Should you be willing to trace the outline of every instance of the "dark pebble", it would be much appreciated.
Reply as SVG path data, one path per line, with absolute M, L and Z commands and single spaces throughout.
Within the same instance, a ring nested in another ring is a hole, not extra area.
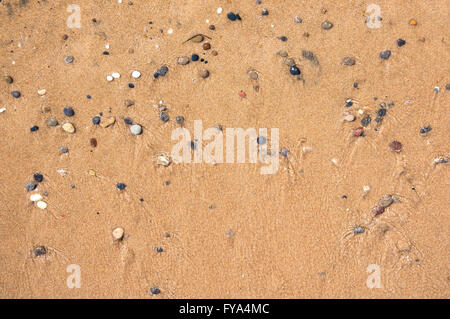
M 36 181 L 32 181 L 28 183 L 25 187 L 28 191 L 33 191 L 35 188 L 36 190 L 36 188 L 38 184 Z
M 31 132 L 35 132 L 35 131 L 39 130 L 39 127 L 35 125 L 36 126 L 31 127 L 30 130 Z
M 184 117 L 182 116 L 177 116 L 176 118 L 176 122 L 181 125 L 184 123 Z
M 60 146 L 59 148 L 59 152 L 62 153 L 68 153 L 69 151 L 69 149 L 65 146 Z
M 116 187 L 121 190 L 124 190 L 126 188 L 126 184 L 122 183 L 118 182 L 120 183 L 117 183 Z
M 128 84 L 129 88 L 133 88 L 136 86 L 132 83 L 130 83 Z
M 74 112 L 73 108 L 69 107 L 65 107 L 63 111 L 65 113 L 63 114 L 69 117 L 74 116 L 75 112 Z
M 266 144 L 267 140 L 265 136 L 260 136 L 258 137 L 257 138 L 257 143 L 261 145 Z
M 289 151 L 285 148 L 282 148 L 280 153 L 281 153 L 282 156 L 287 157 L 289 155 Z
M 152 287 L 150 290 L 150 292 L 152 295 L 156 295 L 161 293 L 161 290 L 160 289 L 156 287 Z
M 241 21 L 242 19 L 239 14 L 236 14 L 236 19 Z
M 301 71 L 300 73 L 300 69 L 296 66 L 291 66 L 289 72 L 290 70 L 291 75 L 300 75 Z
M 104 51 L 103 54 L 104 55 L 109 55 L 109 52 L 108 51 Z
M 421 135 L 425 135 L 432 130 L 431 126 L 426 126 L 420 129 L 420 133 Z
M 98 116 L 96 116 L 92 118 L 92 122 L 95 126 L 96 125 L 100 124 L 101 118 Z
M 450 90 L 450 83 L 449 83 L 447 84 L 446 85 L 446 90 Z
M 371 117 L 368 115 L 366 116 L 361 120 L 361 124 L 363 127 L 367 127 L 371 121 Z
M 168 116 L 167 112 L 162 112 L 161 111 L 160 116 L 161 121 L 165 122 L 169 121 L 169 114 Z
M 377 111 L 377 115 L 381 117 L 384 117 L 386 115 L 387 111 L 386 109 L 382 108 L 381 108 Z
M 12 91 L 11 94 L 14 98 L 19 98 L 21 95 L 20 91 Z
M 191 59 L 193 61 L 198 61 L 199 60 L 199 56 L 196 54 L 192 54 Z
M 381 214 L 385 211 L 385 208 L 381 206 L 377 206 L 373 207 L 372 211 L 372 215 L 373 217 L 377 216 Z
M 355 65 L 356 61 L 354 58 L 350 57 L 345 57 L 343 60 L 343 64 L 347 66 L 351 66 Z
M 237 19 L 236 15 L 232 12 L 230 12 L 227 14 L 227 18 L 232 21 L 235 21 Z
M 87 99 L 91 99 L 91 95 L 86 95 Z
M 43 181 L 43 175 L 39 173 L 35 173 L 33 176 L 34 180 L 39 183 Z
M 214 25 L 210 25 L 209 28 L 211 30 L 215 30 L 216 29 Z
M 350 107 L 354 104 L 353 103 L 352 99 L 348 99 L 344 102 L 346 102 L 346 107 Z
M 13 78 L 10 76 L 6 76 L 5 75 L 4 80 L 7 84 L 9 84 L 13 83 Z
M 397 40 L 397 45 L 400 47 L 404 46 L 406 43 L 406 41 L 405 40 L 400 38 L 400 39 Z
M 95 147 L 93 148 L 97 147 L 97 145 L 98 143 L 96 138 L 92 138 L 91 137 L 90 142 L 91 147 Z
M 385 50 L 387 51 L 382 51 L 380 54 L 380 58 L 383 59 L 388 60 L 391 55 L 391 51 L 389 50 Z
M 43 246 L 38 246 L 33 249 L 33 254 L 37 257 L 42 256 L 47 254 L 47 249 Z
M 159 247 L 155 250 L 159 253 L 162 253 L 163 252 L 163 248 Z
M 267 9 L 263 9 L 262 11 L 262 15 L 265 16 L 269 15 L 269 11 Z
M 277 38 L 281 40 L 281 41 L 285 42 L 289 39 L 285 36 L 281 36 Z
M 124 119 L 125 124 L 130 125 L 131 125 L 133 124 L 133 120 L 130 118 L 128 117 Z
M 389 145 L 390 149 L 396 152 L 400 152 L 402 149 L 402 144 L 398 141 L 392 141 Z
M 379 117 L 378 116 L 375 120 L 376 123 L 381 123 L 383 120 L 383 118 Z

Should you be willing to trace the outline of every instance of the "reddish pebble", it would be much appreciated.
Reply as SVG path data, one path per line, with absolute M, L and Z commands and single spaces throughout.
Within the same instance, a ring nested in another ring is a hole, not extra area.
M 239 96 L 242 98 L 246 98 L 246 93 L 242 91 L 240 91 Z
M 389 146 L 392 150 L 396 152 L 400 152 L 402 149 L 402 144 L 398 141 L 392 141 L 389 145 Z
M 372 210 L 372 216 L 375 217 L 381 214 L 385 211 L 385 208 L 381 206 L 375 206 Z
M 97 140 L 95 138 L 91 138 L 90 141 L 90 145 L 93 147 L 97 147 Z
M 359 127 L 359 128 L 354 129 L 352 133 L 354 135 L 352 136 L 358 137 L 363 135 L 364 131 L 363 127 Z

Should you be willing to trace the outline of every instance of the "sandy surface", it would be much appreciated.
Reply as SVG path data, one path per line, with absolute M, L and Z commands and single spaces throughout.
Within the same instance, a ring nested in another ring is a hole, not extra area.
M 437 155 L 449 156 L 449 51 L 448 24 L 450 1 L 375 1 L 381 7 L 381 28 L 369 28 L 365 23 L 369 1 L 264 1 L 260 6 L 253 1 L 133 1 L 132 5 L 115 1 L 76 1 L 81 9 L 81 28 L 67 28 L 68 1 L 34 1 L 4 0 L 0 2 L 0 76 L 11 75 L 13 83 L 0 82 L 0 108 L 7 108 L 0 116 L 0 296 L 12 298 L 36 297 L 241 298 L 339 298 L 450 297 L 448 164 L 432 164 Z M 180 126 L 174 121 L 177 115 L 185 116 L 184 126 L 193 132 L 193 120 L 203 120 L 203 127 L 279 128 L 279 144 L 290 152 L 287 158 L 281 156 L 277 174 L 260 175 L 261 164 L 172 164 L 167 167 L 156 165 L 155 155 L 172 149 L 171 131 Z M 372 208 L 384 194 L 396 195 L 397 201 L 376 217 L 371 216 Z M 79 265 L 81 273 L 81 288 L 67 288 L 68 265 Z M 300 80 L 290 74 L 279 51 L 286 50 L 302 71 Z M 372 263 L 379 266 L 381 288 L 368 288 L 368 268 Z M 74 135 L 46 124 L 49 118 L 72 122 L 76 128 Z M 201 43 L 183 42 L 198 32 L 208 36 L 212 49 L 204 51 Z M 144 127 L 143 135 L 133 136 L 122 119 L 128 116 Z M 116 123 L 106 128 L 92 124 L 91 119 L 103 111 L 103 119 L 114 115 Z M 208 61 L 177 65 L 177 57 L 196 53 Z M 361 137 L 351 136 L 367 113 L 373 118 Z M 45 176 L 33 192 L 24 188 L 37 171 Z M 168 110 L 170 121 L 163 124 L 156 107 L 161 99 Z M 110 232 L 119 225 L 126 231 L 123 240 L 115 243 Z M 375 123 L 376 112 L 384 101 L 388 112 L 381 123 Z M 29 197 L 38 192 L 48 207 L 42 211 Z M 164 64 L 170 68 L 166 75 L 154 80 L 153 73 Z M 388 144 L 395 140 L 402 142 L 402 152 L 393 152 Z M 229 11 L 239 13 L 243 20 L 231 22 L 226 16 Z M 313 51 L 317 61 L 305 60 L 301 50 Z M 46 247 L 46 255 L 37 256 L 32 252 L 37 245 Z M 76 115 L 69 118 L 62 113 L 65 106 L 72 106 Z M 357 60 L 354 66 L 344 66 L 341 60 L 349 56 Z M 343 122 L 345 111 L 356 116 L 355 122 Z M 204 66 L 211 74 L 204 80 L 197 73 Z M 106 76 L 118 71 L 122 76 L 109 83 Z M 392 50 L 389 60 L 380 59 L 380 51 Z M 418 131 L 427 124 L 433 129 L 423 137 Z M 321 28 L 324 19 L 335 25 L 328 31 Z M 257 70 L 258 80 L 249 79 L 248 69 Z M 130 76 L 132 70 L 139 70 L 143 76 L 136 80 Z M 354 235 L 352 229 L 364 225 L 364 233 Z M 59 146 L 66 145 L 70 152 L 60 155 Z M 74 63 L 65 64 L 64 56 L 74 56 Z M 21 98 L 14 99 L 10 92 L 20 90 Z M 126 108 L 124 100 L 132 99 L 136 104 Z M 126 184 L 126 190 L 117 190 L 118 181 Z M 401 48 L 396 44 L 399 37 L 407 41 Z M 150 294 L 151 287 L 160 289 L 161 294 Z M 263 7 L 269 10 L 269 16 L 260 16 Z M 97 147 L 91 147 L 90 138 L 97 138 Z M 40 127 L 36 132 L 29 131 L 34 124 Z M 417 25 L 410 25 L 410 19 L 417 19 Z M 354 105 L 345 107 L 350 97 Z M 304 22 L 294 22 L 296 15 Z

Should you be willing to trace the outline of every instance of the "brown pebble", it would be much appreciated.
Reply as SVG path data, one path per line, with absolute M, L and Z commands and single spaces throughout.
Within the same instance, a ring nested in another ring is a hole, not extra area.
M 109 118 L 102 119 L 101 123 L 99 124 L 104 128 L 106 128 L 110 126 L 115 123 L 115 117 L 107 117 Z
M 363 127 L 359 127 L 359 128 L 354 129 L 352 133 L 354 135 L 352 136 L 358 137 L 363 135 L 364 131 Z
M 95 148 L 96 146 L 97 148 L 97 139 L 95 138 L 91 138 L 90 141 L 90 145 Z
M 389 145 L 389 146 L 392 150 L 396 152 L 400 152 L 402 149 L 402 144 L 398 141 L 392 141 Z
M 356 62 L 354 58 L 350 57 L 345 57 L 343 60 L 343 64 L 347 66 L 351 66 L 355 65 Z
M 381 214 L 385 211 L 385 208 L 381 206 L 375 206 L 374 208 L 373 206 L 372 212 L 372 216 L 375 217 Z
M 203 49 L 205 50 L 209 50 L 211 47 L 210 43 L 207 42 L 203 44 Z
M 203 78 L 205 78 L 209 77 L 209 71 L 205 69 L 201 69 L 199 72 L 199 76 Z
M 66 34 L 64 34 L 62 38 L 64 39 L 62 40 L 67 40 L 68 39 L 68 35 Z
M 4 79 L 5 82 L 9 84 L 13 83 L 13 78 L 10 76 L 5 76 Z
M 42 105 L 41 108 L 41 112 L 43 113 L 47 113 L 51 112 L 51 110 L 50 106 L 44 105 Z
M 211 53 L 213 56 L 217 56 L 218 54 L 219 53 L 215 50 L 211 51 Z

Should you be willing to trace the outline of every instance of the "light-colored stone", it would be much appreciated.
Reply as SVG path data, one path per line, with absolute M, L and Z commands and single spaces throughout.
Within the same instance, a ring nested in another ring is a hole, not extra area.
M 113 117 L 102 118 L 100 124 L 101 127 L 106 128 L 114 124 L 116 120 L 115 117 L 111 116 Z
M 114 240 L 119 241 L 123 239 L 124 235 L 124 229 L 122 227 L 118 227 L 116 228 L 112 231 L 112 235 Z
M 66 132 L 70 134 L 73 134 L 75 132 L 75 128 L 73 124 L 69 122 L 67 122 L 62 125 L 62 129 Z

